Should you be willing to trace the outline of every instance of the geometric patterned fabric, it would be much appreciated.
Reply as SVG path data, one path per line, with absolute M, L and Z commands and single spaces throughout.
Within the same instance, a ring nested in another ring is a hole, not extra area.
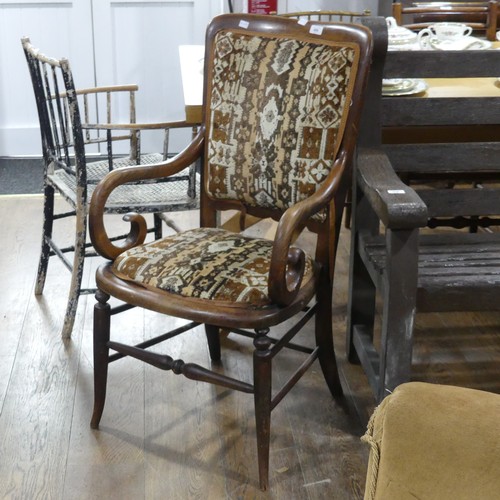
M 272 242 L 264 239 L 250 237 L 216 228 L 200 228 L 179 233 L 144 245 L 135 247 L 119 255 L 113 263 L 113 273 L 123 279 L 136 282 L 147 288 L 159 288 L 182 296 L 230 302 L 248 303 L 259 307 L 270 304 L 268 293 L 268 279 Z M 312 262 L 310 257 L 306 255 L 306 268 L 302 284 L 306 284 L 312 276 Z
M 336 42 L 329 45 L 318 45 L 312 37 L 308 40 L 293 40 L 277 35 L 264 35 L 254 36 L 247 30 L 219 31 L 214 44 L 213 67 L 209 68 L 209 106 L 207 118 L 208 142 L 208 173 L 207 188 L 209 196 L 219 199 L 236 199 L 252 206 L 277 207 L 283 210 L 314 193 L 331 170 L 343 135 L 359 58 L 358 47 L 354 44 Z M 325 217 L 323 213 L 316 216 L 321 219 Z

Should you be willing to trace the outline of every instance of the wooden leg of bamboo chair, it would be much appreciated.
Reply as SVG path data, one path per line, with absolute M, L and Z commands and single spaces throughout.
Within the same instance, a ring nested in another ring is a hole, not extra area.
M 108 344 L 110 337 L 110 320 L 111 310 L 110 306 L 107 302 L 110 296 L 99 290 L 95 293 L 97 302 L 94 307 L 93 357 L 94 367 L 94 405 L 90 428 L 97 429 L 103 412 L 106 394 L 109 351 Z
M 181 232 L 181 229 L 172 218 L 168 217 L 166 213 L 159 213 L 154 215 L 157 216 L 169 227 L 177 233 Z
M 318 353 L 318 357 L 323 374 L 332 396 L 337 399 L 342 397 L 343 391 L 340 380 L 333 341 L 332 316 L 332 284 L 327 277 L 323 277 L 321 285 L 318 287 L 319 291 L 317 295 L 318 307 L 315 318 L 315 330 L 316 342 L 319 348 Z
M 254 377 L 254 396 L 256 427 L 258 459 L 259 477 L 259 484 L 262 491 L 267 490 L 269 482 L 269 458 L 270 436 L 271 408 L 272 370 L 272 361 L 269 350 L 271 344 L 270 340 L 266 337 L 268 330 L 257 332 L 258 337 L 254 341 L 255 350 L 253 355 Z
M 43 292 L 50 255 L 50 247 L 48 241 L 52 236 L 54 208 L 54 188 L 46 184 L 44 195 L 44 205 L 43 226 L 41 251 L 37 274 L 35 289 L 35 295 L 41 295 Z
M 83 210 L 77 210 L 76 223 L 76 230 L 74 254 L 71 280 L 68 301 L 62 331 L 62 338 L 70 338 L 74 324 L 79 299 L 81 291 L 85 257 L 85 250 L 87 223 L 86 216 L 79 213 Z
M 219 335 L 220 331 L 219 327 L 213 325 L 205 324 L 205 330 L 209 349 L 210 357 L 212 361 L 220 361 L 221 357 L 220 337 Z

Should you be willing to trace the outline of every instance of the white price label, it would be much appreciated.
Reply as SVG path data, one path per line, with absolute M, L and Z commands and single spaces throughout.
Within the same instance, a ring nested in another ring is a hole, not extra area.
M 310 32 L 311 34 L 320 35 L 322 34 L 323 30 L 324 27 L 320 25 L 315 25 L 311 26 L 309 33 Z

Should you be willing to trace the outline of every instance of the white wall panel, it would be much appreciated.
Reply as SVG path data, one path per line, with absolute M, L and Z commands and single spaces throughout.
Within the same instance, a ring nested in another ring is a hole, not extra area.
M 142 122 L 180 120 L 185 119 L 178 46 L 184 44 L 203 44 L 206 26 L 212 17 L 221 11 L 221 0 L 142 1 L 132 0 L 94 0 L 95 56 L 97 80 L 98 85 L 126 83 L 135 83 L 139 85 L 139 92 L 137 96 L 137 119 Z M 183 134 L 172 133 L 172 145 L 176 151 L 180 149 L 189 141 L 190 132 L 186 130 Z M 144 134 L 142 143 L 144 151 L 158 149 L 159 145 L 150 141 L 151 134 Z
M 40 0 L 36 2 L 16 1 L 0 1 L 0 156 L 41 154 L 41 150 L 35 101 L 27 67 L 20 41 L 25 34 L 31 38 L 32 43 L 48 55 L 56 57 L 67 56 L 71 62 L 80 86 L 92 85 L 94 81 L 90 5 L 88 0 L 60 1 L 46 1 Z
M 222 11 L 223 0 L 72 0 L 36 0 L 0 0 L 0 156 L 40 155 L 41 151 L 35 103 L 29 75 L 20 42 L 21 35 L 29 35 L 33 43 L 49 56 L 66 57 L 70 60 L 77 88 L 98 84 L 138 83 L 140 87 L 138 99 L 138 120 L 147 121 L 182 119 L 184 114 L 177 45 L 203 43 L 205 27 L 211 18 Z M 179 141 L 185 144 L 186 134 Z

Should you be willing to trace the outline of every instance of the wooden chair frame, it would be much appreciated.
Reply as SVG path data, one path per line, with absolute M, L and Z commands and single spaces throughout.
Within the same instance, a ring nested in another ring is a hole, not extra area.
M 204 166 L 202 172 L 200 221 L 203 228 L 216 228 L 219 211 L 236 210 L 258 217 L 278 220 L 277 232 L 273 242 L 268 279 L 268 291 L 271 303 L 264 307 L 190 297 L 142 286 L 114 275 L 112 262 L 101 266 L 97 273 L 98 292 L 94 318 L 94 370 L 95 400 L 91 426 L 97 429 L 103 412 L 106 390 L 106 381 L 109 364 L 127 355 L 191 379 L 216 384 L 254 395 L 260 487 L 264 490 L 268 487 L 271 412 L 302 376 L 315 360 L 319 360 L 327 384 L 334 397 L 341 398 L 342 390 L 334 355 L 331 318 L 332 288 L 335 256 L 346 190 L 350 183 L 350 168 L 371 50 L 370 32 L 361 26 L 334 24 L 324 27 L 321 37 L 310 31 L 312 24 L 303 26 L 291 20 L 275 16 L 227 15 L 215 18 L 209 26 L 206 39 L 204 121 L 196 138 L 182 153 L 168 162 L 145 169 L 135 168 L 110 173 L 95 189 L 90 209 L 90 229 L 92 241 L 100 254 L 113 261 L 125 251 L 142 243 L 145 235 L 145 223 L 139 215 L 130 215 L 131 232 L 125 245 L 114 245 L 107 235 L 103 223 L 104 206 L 109 195 L 123 183 L 174 175 L 200 158 Z M 266 208 L 231 199 L 218 199 L 206 193 L 209 175 L 208 158 L 210 119 L 212 69 L 215 38 L 221 32 L 221 37 L 234 32 L 239 36 L 250 35 L 268 40 L 290 40 L 315 46 L 334 42 L 359 47 L 358 67 L 345 129 L 332 170 L 317 192 L 286 209 L 274 207 Z M 221 359 L 221 349 L 219 337 L 221 329 L 253 338 L 253 383 L 235 379 L 196 364 L 151 352 L 145 349 L 200 324 L 204 324 L 212 362 Z M 129 346 L 110 339 L 110 311 L 107 302 L 110 296 L 124 299 L 127 303 L 191 321 L 187 325 L 136 346 Z M 273 394 L 271 381 L 272 365 L 277 355 L 285 347 L 305 353 L 306 358 L 282 388 Z M 317 235 L 315 278 L 301 285 L 304 269 L 304 253 L 291 245 L 295 238 L 306 226 Z M 292 340 L 301 328 L 315 315 L 315 347 L 297 345 Z M 268 335 L 271 328 L 297 315 L 296 323 L 280 338 Z M 321 209 L 326 209 L 326 220 L 315 220 L 311 217 Z M 110 349 L 117 352 L 110 355 Z

